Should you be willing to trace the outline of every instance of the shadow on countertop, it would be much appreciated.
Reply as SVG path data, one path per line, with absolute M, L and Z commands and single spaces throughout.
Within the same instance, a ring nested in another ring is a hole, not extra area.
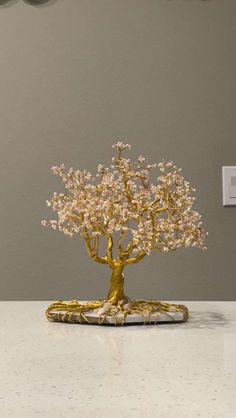
M 195 310 L 191 310 L 189 313 L 189 318 L 187 322 L 183 324 L 184 328 L 188 328 L 195 329 L 193 328 L 204 329 L 216 329 L 220 327 L 231 327 L 234 320 L 230 320 L 227 316 L 219 312 L 215 312 L 207 311 L 203 312 Z

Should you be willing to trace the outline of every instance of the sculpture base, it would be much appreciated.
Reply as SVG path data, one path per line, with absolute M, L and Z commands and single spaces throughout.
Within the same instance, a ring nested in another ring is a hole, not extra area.
M 49 306 L 46 312 L 46 316 L 48 320 L 56 322 L 62 322 L 82 324 L 83 323 L 101 325 L 121 325 L 144 324 L 154 324 L 163 323 L 184 322 L 188 320 L 188 310 L 185 305 L 171 304 L 153 300 L 146 300 L 120 301 L 116 304 L 112 304 L 108 301 L 93 301 L 89 302 L 72 300 L 68 302 L 59 301 Z
M 153 314 L 149 316 L 148 321 L 144 319 L 143 314 L 127 314 L 123 321 L 122 315 L 118 314 L 115 318 L 111 316 L 107 316 L 102 323 L 102 325 L 130 325 L 135 324 L 139 325 L 146 324 L 156 324 L 162 322 L 162 323 L 171 322 L 171 323 L 176 322 L 184 322 L 184 316 L 182 312 L 173 312 L 167 315 L 164 313 Z M 98 312 L 95 311 L 86 313 L 86 317 L 90 324 L 99 324 L 100 320 L 100 316 Z M 74 318 L 76 319 L 76 315 Z

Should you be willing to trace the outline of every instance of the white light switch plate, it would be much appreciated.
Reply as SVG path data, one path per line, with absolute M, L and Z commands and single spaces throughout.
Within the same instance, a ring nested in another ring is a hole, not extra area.
M 223 166 L 222 169 L 222 173 L 223 193 L 223 205 L 226 206 L 236 205 L 236 166 Z

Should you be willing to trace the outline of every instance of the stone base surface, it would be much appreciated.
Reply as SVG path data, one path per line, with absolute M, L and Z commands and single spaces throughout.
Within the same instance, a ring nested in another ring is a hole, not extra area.
M 121 311 L 116 312 L 113 314 L 104 312 L 104 307 L 99 308 L 81 312 L 74 310 L 67 310 L 65 305 L 60 307 L 57 309 L 53 308 L 53 309 L 48 308 L 48 312 L 50 316 L 49 320 L 57 322 L 82 323 L 102 325 L 121 325 L 144 324 L 172 323 L 179 322 L 184 322 L 187 320 L 186 315 L 186 311 L 179 311 L 174 304 L 164 304 L 169 306 L 168 311 L 157 310 L 147 315 L 139 312 L 125 314 Z M 89 303 L 85 301 L 76 301 L 80 306 Z
M 145 322 L 143 315 L 139 314 L 128 314 L 125 318 L 123 322 L 122 321 L 122 315 L 118 314 L 116 318 L 114 318 L 111 316 L 107 316 L 104 321 L 103 324 L 108 324 L 117 325 L 122 323 L 122 325 L 129 324 L 153 324 L 163 322 L 172 322 L 170 323 L 176 322 L 183 321 L 183 313 L 181 312 L 172 312 L 170 313 L 164 313 L 152 314 Z M 99 314 L 95 312 L 89 312 L 85 315 L 89 321 L 93 323 L 98 323 L 99 321 Z

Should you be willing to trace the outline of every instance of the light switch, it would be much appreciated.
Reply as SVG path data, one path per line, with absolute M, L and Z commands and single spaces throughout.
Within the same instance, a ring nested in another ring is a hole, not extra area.
M 222 172 L 223 190 L 223 205 L 226 206 L 232 205 L 236 205 L 236 166 L 223 166 Z
M 230 181 L 230 198 L 236 198 L 236 175 L 232 175 L 234 176 L 231 176 Z

